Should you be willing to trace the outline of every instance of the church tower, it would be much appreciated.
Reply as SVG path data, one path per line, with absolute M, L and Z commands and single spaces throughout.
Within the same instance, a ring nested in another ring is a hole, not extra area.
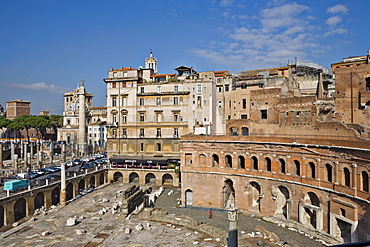
M 158 73 L 157 68 L 157 62 L 156 58 L 153 57 L 152 50 L 150 53 L 150 57 L 146 59 L 145 64 L 145 69 L 152 69 L 154 70 L 154 74 L 157 74 Z

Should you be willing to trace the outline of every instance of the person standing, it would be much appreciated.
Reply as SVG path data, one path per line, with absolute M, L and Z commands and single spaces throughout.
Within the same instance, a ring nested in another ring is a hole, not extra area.
M 212 219 L 213 215 L 213 212 L 211 208 L 209 211 L 209 219 Z

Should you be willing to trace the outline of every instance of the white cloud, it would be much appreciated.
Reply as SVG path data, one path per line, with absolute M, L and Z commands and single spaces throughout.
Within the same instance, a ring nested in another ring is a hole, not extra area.
M 348 11 L 347 7 L 343 6 L 345 5 L 339 4 L 337 5 L 336 5 L 327 9 L 327 12 L 330 13 L 334 14 L 339 13 L 346 13 Z
M 234 1 L 235 0 L 221 0 L 220 5 L 223 6 L 227 7 L 232 5 Z
M 348 32 L 348 30 L 343 28 L 336 28 L 338 29 L 333 29 L 329 31 L 324 34 L 325 37 L 337 34 L 344 34 Z
M 19 88 L 30 90 L 39 91 L 43 91 L 51 93 L 59 94 L 63 94 L 67 92 L 72 91 L 72 89 L 66 88 L 60 86 L 52 85 L 48 85 L 44 82 L 39 82 L 41 83 L 25 84 L 14 84 L 16 83 L 9 84 L 9 86 Z
M 325 23 L 330 26 L 332 26 L 338 24 L 340 22 L 341 22 L 342 19 L 338 16 L 334 16 L 332 17 L 327 19 Z

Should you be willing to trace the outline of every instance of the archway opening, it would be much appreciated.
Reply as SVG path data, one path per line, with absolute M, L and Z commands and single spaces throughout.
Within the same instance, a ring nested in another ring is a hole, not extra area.
M 36 209 L 38 209 L 43 207 L 44 205 L 44 193 L 40 192 L 35 196 L 34 201 L 35 210 Z
M 172 175 L 168 174 L 164 174 L 162 178 L 162 185 L 172 186 L 173 184 L 173 179 Z
M 223 206 L 224 208 L 235 207 L 235 191 L 234 189 L 232 180 L 228 179 L 226 179 L 224 183 L 224 186 L 222 190 L 223 198 Z
M 226 155 L 225 158 L 226 167 L 231 168 L 232 166 L 232 157 L 230 155 Z
M 254 156 L 250 159 L 252 159 L 252 166 L 254 170 L 258 170 L 258 161 L 257 157 Z
M 133 172 L 129 174 L 129 183 L 139 183 L 139 175 L 135 172 Z
M 193 205 L 193 191 L 189 189 L 185 191 L 185 207 L 192 207 Z
M 60 190 L 58 186 L 57 188 L 53 189 L 51 194 L 52 198 L 52 205 L 58 205 L 56 204 L 60 203 Z
M 154 174 L 152 173 L 148 173 L 145 177 L 145 182 L 146 184 L 150 184 L 155 185 L 156 183 L 156 178 Z
M 122 180 L 123 176 L 121 172 L 115 172 L 113 175 L 113 182 L 121 181 L 122 183 Z
M 271 172 L 272 170 L 271 159 L 268 157 L 267 157 L 263 160 L 265 160 L 265 168 L 267 172 Z
M 26 200 L 23 198 L 19 198 L 14 205 L 14 220 L 15 222 L 20 220 L 25 217 L 26 217 Z
M 245 169 L 245 158 L 242 156 L 238 156 L 239 164 L 239 168 Z

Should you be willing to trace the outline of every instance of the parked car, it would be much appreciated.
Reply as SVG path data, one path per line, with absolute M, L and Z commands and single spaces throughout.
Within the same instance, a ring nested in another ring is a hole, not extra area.
M 61 178 L 61 176 L 59 175 L 53 174 L 48 175 L 46 178 L 45 176 L 45 180 L 52 180 L 50 181 L 60 180 Z

